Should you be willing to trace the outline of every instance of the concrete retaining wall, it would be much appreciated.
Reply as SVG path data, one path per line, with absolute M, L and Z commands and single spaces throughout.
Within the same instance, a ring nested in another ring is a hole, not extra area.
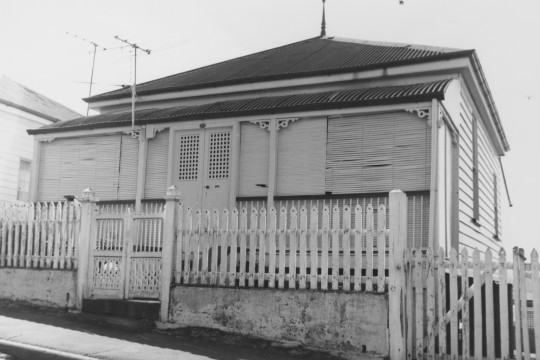
M 307 347 L 326 351 L 352 359 L 357 358 L 381 358 L 388 355 L 387 317 L 388 301 L 385 295 L 366 293 L 345 293 L 316 291 L 222 288 L 215 288 L 176 286 L 171 294 L 170 313 L 171 321 L 186 326 L 199 326 L 219 329 L 225 331 L 251 335 L 271 340 L 296 342 Z
M 6 299 L 16 301 L 23 301 L 37 305 L 60 307 L 74 307 L 75 295 L 77 272 L 72 270 L 31 269 L 7 268 L 0 268 L 0 299 Z

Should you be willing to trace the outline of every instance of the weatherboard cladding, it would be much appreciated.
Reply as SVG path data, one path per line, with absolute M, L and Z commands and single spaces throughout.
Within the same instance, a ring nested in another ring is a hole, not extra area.
M 0 76 L 0 103 L 35 115 L 53 122 L 76 118 L 81 116 L 80 114 L 43 95 L 36 92 L 16 82 L 5 76 Z
M 414 45 L 373 43 L 353 40 L 322 37 L 317 37 L 215 64 L 144 83 L 137 85 L 137 93 L 141 95 L 215 86 L 221 86 L 233 84 L 281 79 L 286 79 L 323 74 L 339 73 L 372 68 L 378 68 L 395 64 L 420 62 L 461 55 L 468 55 L 472 50 L 464 50 L 419 47 Z M 90 102 L 130 96 L 130 87 L 117 90 L 85 99 Z
M 431 82 L 409 85 L 322 92 L 320 93 L 253 98 L 218 102 L 202 105 L 161 109 L 149 109 L 136 111 L 136 124 L 141 125 L 162 122 L 167 122 L 260 114 L 315 110 L 407 102 L 429 101 L 434 98 L 444 100 L 444 92 L 452 79 L 446 79 Z M 121 126 L 129 125 L 131 121 L 131 111 L 120 113 L 112 113 L 75 119 L 45 126 L 41 128 L 28 130 L 28 134 L 35 134 Z

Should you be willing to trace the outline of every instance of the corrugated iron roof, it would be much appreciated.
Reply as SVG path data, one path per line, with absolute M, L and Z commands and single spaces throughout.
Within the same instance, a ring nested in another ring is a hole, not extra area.
M 54 122 L 76 118 L 82 115 L 59 103 L 44 96 L 28 88 L 5 76 L 0 76 L 0 103 L 17 108 Z
M 224 101 L 201 105 L 184 107 L 176 107 L 161 109 L 149 109 L 136 111 L 136 125 L 227 117 L 259 114 L 264 115 L 291 112 L 330 109 L 396 103 L 427 101 L 436 98 L 440 100 L 444 99 L 444 93 L 451 79 L 409 85 L 331 91 L 309 94 L 288 95 Z M 128 126 L 131 122 L 131 111 L 119 113 L 110 113 L 88 117 L 79 118 L 45 126 L 38 129 L 27 130 L 29 134 L 37 134 L 121 126 Z
M 348 72 L 371 68 L 377 68 L 394 64 L 429 61 L 452 56 L 461 56 L 470 54 L 472 50 L 462 50 L 430 47 L 407 44 L 384 43 L 335 38 L 317 37 L 208 66 L 166 77 L 137 85 L 137 94 L 145 95 L 198 88 L 221 86 L 234 84 L 292 78 L 317 75 Z M 126 97 L 130 96 L 130 88 L 125 88 L 84 99 L 90 102 L 102 100 Z

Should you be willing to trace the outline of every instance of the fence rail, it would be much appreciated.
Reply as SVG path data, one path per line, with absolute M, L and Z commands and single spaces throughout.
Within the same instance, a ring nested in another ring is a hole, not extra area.
M 370 203 L 364 208 L 359 204 L 353 207 L 346 204 L 342 208 L 323 206 L 321 215 L 316 205 L 309 209 L 305 206 L 265 210 L 252 207 L 250 213 L 246 208 L 212 212 L 180 208 L 179 229 L 181 247 L 177 253 L 176 283 L 215 286 L 264 287 L 356 291 L 371 291 L 384 292 L 386 281 L 387 244 L 386 207 L 382 204 L 375 210 Z M 351 226 L 353 218 L 355 226 Z
M 72 202 L 62 202 L 60 203 L 33 203 L 18 205 L 11 205 L 1 204 L 0 209 L 0 267 L 39 268 L 66 269 L 77 269 L 78 239 L 80 220 L 80 206 Z

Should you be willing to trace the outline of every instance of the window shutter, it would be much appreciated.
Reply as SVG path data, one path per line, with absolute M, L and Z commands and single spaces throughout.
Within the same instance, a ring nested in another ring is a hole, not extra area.
M 75 139 L 71 139 L 71 142 L 77 142 L 72 146 L 64 146 L 63 153 L 69 152 L 72 148 L 76 148 L 79 144 L 79 158 L 77 176 L 77 187 L 83 189 L 89 186 L 93 188 L 97 197 L 101 200 L 113 200 L 117 199 L 118 186 L 119 160 L 120 145 L 121 135 L 112 135 L 110 136 L 97 136 Z M 62 170 L 62 174 L 67 173 Z
M 139 139 L 134 139 L 129 135 L 123 134 L 121 137 L 121 147 L 119 156 L 120 160 L 120 170 L 118 180 L 118 192 L 117 196 L 118 200 L 131 200 L 136 197 L 137 185 L 138 161 Z
M 238 192 L 239 196 L 267 196 L 267 188 L 257 186 L 257 184 L 263 184 L 268 185 L 269 157 L 268 153 L 269 145 L 269 132 L 256 125 L 249 123 L 242 123 L 241 128 L 239 172 L 239 185 Z
M 307 195 L 324 194 L 325 182 L 326 142 L 327 118 L 321 118 L 319 119 L 301 119 L 278 131 L 278 135 L 277 178 L 277 186 L 276 195 Z
M 63 200 L 64 195 L 79 195 L 85 188 L 90 187 L 95 191 L 97 197 L 102 200 L 134 199 L 136 190 L 136 182 L 138 151 L 138 142 L 125 135 L 116 134 L 103 136 L 92 136 L 76 138 L 58 139 L 50 143 L 44 143 L 42 147 L 38 193 L 39 201 L 52 201 Z
M 144 193 L 144 198 L 161 198 L 166 194 L 166 190 L 168 186 L 168 181 L 167 177 L 168 173 L 169 136 L 169 131 L 167 130 L 156 134 L 156 136 L 148 141 L 148 148 L 146 168 L 145 195 Z
M 328 138 L 326 168 L 326 191 L 334 194 L 347 193 L 362 193 L 387 192 L 393 189 L 400 189 L 405 191 L 422 190 L 429 188 L 429 165 L 430 144 L 429 129 L 426 121 L 406 112 L 394 112 L 381 114 L 359 115 L 349 117 L 331 118 L 328 122 Z

